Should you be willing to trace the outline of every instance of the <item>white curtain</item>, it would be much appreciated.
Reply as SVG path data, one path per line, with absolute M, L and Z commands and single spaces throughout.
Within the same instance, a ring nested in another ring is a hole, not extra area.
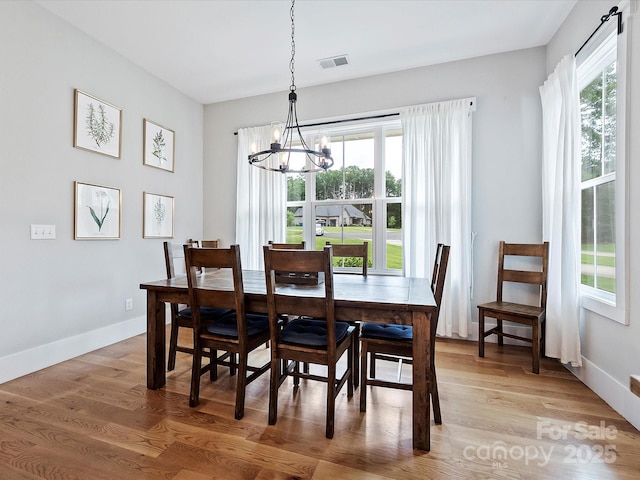
M 257 141 L 259 149 L 263 150 L 269 148 L 271 130 L 270 126 L 239 129 L 238 134 L 237 181 L 236 220 L 236 242 L 240 245 L 241 257 L 243 268 L 250 269 L 263 269 L 263 255 L 262 246 L 266 244 L 271 240 L 282 243 L 286 237 L 286 176 L 277 172 L 267 171 L 250 165 L 248 160 L 250 141 Z
M 550 243 L 548 278 L 548 290 L 546 324 L 546 355 L 576 366 L 581 366 L 579 327 L 580 308 L 579 304 L 580 244 L 579 232 L 580 228 L 580 146 L 581 136 L 579 91 L 577 81 L 575 59 L 573 55 L 566 55 L 540 89 L 542 105 L 543 135 L 542 191 L 543 205 L 543 239 Z
M 444 243 L 451 246 L 447 277 L 441 308 L 437 334 L 445 336 L 458 335 L 462 337 L 468 337 L 471 314 L 470 296 L 471 292 L 471 123 L 472 99 L 457 100 L 411 107 L 401 113 L 403 132 L 403 244 L 405 275 L 416 277 L 431 277 L 437 243 Z

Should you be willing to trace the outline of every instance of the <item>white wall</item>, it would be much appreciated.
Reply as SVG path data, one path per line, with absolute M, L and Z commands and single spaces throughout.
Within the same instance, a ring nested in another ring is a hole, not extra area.
M 31 2 L 1 1 L 0 8 L 0 240 L 2 254 L 0 274 L 0 382 L 146 330 L 145 295 L 138 284 L 165 276 L 161 240 L 142 239 L 142 191 L 175 196 L 175 242 L 202 235 L 203 107 Z M 121 160 L 73 148 L 73 94 L 75 87 L 124 109 Z M 120 240 L 97 241 L 73 241 L 73 184 L 74 180 L 120 188 L 122 192 L 122 236 Z M 142 124 L 145 117 L 176 131 L 175 174 L 142 165 Z M 30 241 L 30 224 L 55 224 L 57 239 L 44 241 Z M 133 298 L 134 310 L 125 312 L 125 298 Z
M 640 170 L 637 160 L 640 156 L 640 98 L 638 91 L 640 80 L 640 20 L 637 10 L 626 26 L 629 35 L 628 42 L 630 52 L 628 69 L 630 75 L 627 83 L 630 87 L 627 104 L 628 124 L 628 177 L 629 191 L 628 216 L 629 266 L 628 291 L 630 324 L 626 326 L 585 310 L 581 323 L 581 336 L 583 367 L 573 370 L 576 375 L 638 428 L 640 428 L 640 400 L 629 391 L 629 375 L 640 373 L 640 298 L 636 293 L 640 287 L 640 259 L 638 246 L 640 241 L 640 219 L 636 213 L 640 208 Z M 547 47 L 547 72 L 551 72 L 564 55 L 574 54 L 599 23 L 602 15 L 607 14 L 614 2 L 600 1 L 578 2 L 568 18 Z M 633 2 L 632 14 L 637 8 L 637 2 Z

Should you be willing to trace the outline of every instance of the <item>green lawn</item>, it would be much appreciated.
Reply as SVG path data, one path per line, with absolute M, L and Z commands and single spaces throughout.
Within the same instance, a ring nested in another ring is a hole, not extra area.
M 402 269 L 402 246 L 391 244 L 387 244 L 386 249 L 387 264 L 386 268 L 391 269 Z M 300 243 L 303 238 L 303 227 L 294 226 L 292 227 L 287 227 L 287 232 L 286 243 Z M 367 237 L 371 238 L 371 227 L 366 227 L 353 226 L 344 228 L 344 233 L 361 233 Z M 333 243 L 340 243 L 340 239 L 334 238 L 328 239 L 323 236 L 316 236 L 315 241 L 315 250 L 321 250 L 328 240 Z M 361 239 L 347 238 L 343 243 L 360 243 L 365 240 L 369 241 L 369 257 L 372 258 L 372 244 L 370 239 Z M 343 229 L 340 227 L 325 227 L 324 230 L 329 233 L 340 233 Z M 401 231 L 398 229 L 387 229 L 390 231 Z

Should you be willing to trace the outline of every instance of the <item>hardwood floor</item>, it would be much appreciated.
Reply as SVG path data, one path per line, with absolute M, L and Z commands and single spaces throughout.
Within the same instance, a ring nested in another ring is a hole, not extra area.
M 187 480 L 222 479 L 369 479 L 636 479 L 640 470 L 640 433 L 554 360 L 542 359 L 540 375 L 530 373 L 530 353 L 522 347 L 506 347 L 500 352 L 495 344 L 487 344 L 485 359 L 478 358 L 476 342 L 438 340 L 436 358 L 443 425 L 432 425 L 431 452 L 413 451 L 411 439 L 411 392 L 370 387 L 366 414 L 359 413 L 358 392 L 349 400 L 345 389 L 336 402 L 336 436 L 331 440 L 324 438 L 326 386 L 318 382 L 304 382 L 294 395 L 291 382 L 280 389 L 278 423 L 268 427 L 268 374 L 248 386 L 244 419 L 234 420 L 234 378 L 222 371 L 218 382 L 202 381 L 200 406 L 189 408 L 190 355 L 178 353 L 176 370 L 169 372 L 166 387 L 156 392 L 146 389 L 145 336 L 142 335 L 0 385 L 0 479 L 164 479 Z M 396 365 L 386 363 L 387 374 L 395 375 Z M 403 375 L 410 375 L 410 366 L 403 366 Z M 266 348 L 257 355 L 268 355 Z

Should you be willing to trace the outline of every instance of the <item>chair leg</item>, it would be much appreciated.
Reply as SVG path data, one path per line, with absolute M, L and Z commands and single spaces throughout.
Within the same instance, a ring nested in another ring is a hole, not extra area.
M 497 330 L 501 333 L 503 333 L 503 321 L 499 319 L 497 319 Z M 500 334 L 498 336 L 498 344 L 499 346 L 503 346 L 504 344 L 504 336 Z
M 170 340 L 169 344 L 168 361 L 168 371 L 171 371 L 175 369 L 176 355 L 177 344 L 178 338 L 178 333 L 179 327 L 176 320 L 172 319 L 171 325 Z
M 237 370 L 236 365 L 238 365 L 236 354 L 237 353 L 230 353 L 229 356 L 229 362 L 230 360 L 232 366 L 230 368 L 230 376 L 234 376 L 236 374 Z
M 194 341 L 194 351 L 192 357 L 193 362 L 192 367 L 191 386 L 189 403 L 190 407 L 194 407 L 198 405 L 199 401 L 199 393 L 201 369 L 202 353 L 202 348 L 198 341 Z M 211 368 L 214 368 L 214 365 L 211 365 Z
M 367 383 L 368 378 L 367 373 L 367 355 L 368 357 L 367 341 L 361 342 L 361 351 L 360 353 L 361 357 L 360 361 L 361 373 L 360 400 L 360 412 L 365 412 L 366 410 Z
M 354 335 L 352 337 L 351 345 L 347 353 L 347 368 L 350 372 L 347 382 L 347 390 L 348 398 L 352 398 L 354 390 L 354 380 L 356 368 L 353 366 L 356 361 L 356 346 L 359 338 Z
M 353 367 L 353 384 L 354 388 L 358 388 L 360 382 L 359 355 L 359 345 L 360 323 L 355 321 L 353 324 L 356 328 L 354 334 L 353 351 L 352 349 Z
M 217 350 L 213 349 L 209 349 L 210 355 L 210 370 L 209 372 L 211 381 L 216 381 L 217 379 Z
M 534 374 L 539 374 L 540 353 L 540 327 L 539 322 L 535 322 L 532 327 L 532 370 Z
M 326 421 L 326 438 L 332 439 L 334 435 L 335 415 L 336 382 L 336 366 L 334 362 L 328 366 L 327 387 L 327 398 Z
M 294 363 L 294 373 L 293 377 L 294 383 L 294 388 L 295 388 L 299 387 L 300 381 L 299 372 L 300 374 L 300 362 L 296 361 Z M 308 373 L 309 369 L 309 365 L 307 362 L 303 367 L 303 371 L 304 373 Z M 306 370 L 305 368 L 306 365 Z
M 237 353 L 238 357 L 238 369 L 236 383 L 236 385 L 235 419 L 239 420 L 243 417 L 244 413 L 245 395 L 247 379 L 247 371 L 248 353 L 246 352 Z
M 434 422 L 439 425 L 442 424 L 440 404 L 438 391 L 436 374 L 435 367 L 430 368 L 429 386 L 433 411 Z
M 484 342 L 485 318 L 483 309 L 479 309 L 478 317 L 479 331 L 478 343 L 479 351 L 479 357 L 484 357 Z
M 546 321 L 543 319 L 541 322 L 540 343 L 540 348 L 541 356 L 546 358 Z
M 278 390 L 281 373 L 280 372 L 281 360 L 273 357 L 272 358 L 270 368 L 270 380 L 269 403 L 269 410 L 268 421 L 269 425 L 274 425 L 277 420 L 277 412 Z
M 376 376 L 375 372 L 376 366 L 375 367 L 376 358 L 376 354 L 373 352 L 369 355 L 370 367 L 369 377 L 371 378 L 375 378 Z

